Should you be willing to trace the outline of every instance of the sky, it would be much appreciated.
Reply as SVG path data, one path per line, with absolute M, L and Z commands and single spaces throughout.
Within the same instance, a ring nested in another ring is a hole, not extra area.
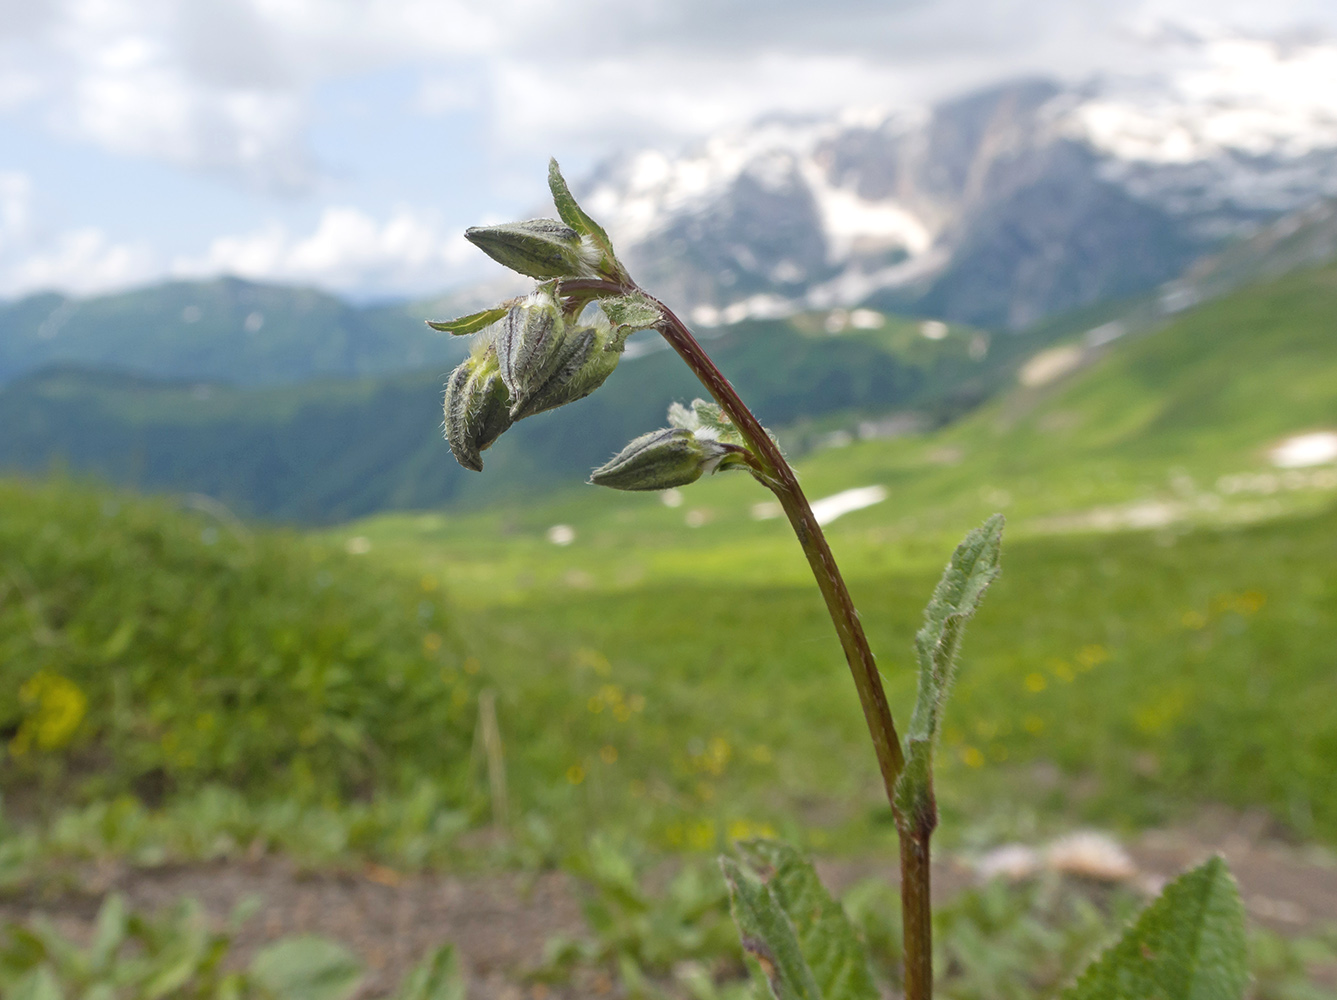
M 0 0 L 0 298 L 48 289 L 88 295 L 168 279 L 233 274 L 260 280 L 311 284 L 361 300 L 432 294 L 479 279 L 490 267 L 460 236 L 465 226 L 522 217 L 544 210 L 546 159 L 555 154 L 572 178 L 618 149 L 644 145 L 675 146 L 772 111 L 823 113 L 852 108 L 913 108 L 1012 76 L 1041 74 L 1074 81 L 1101 74 L 1160 74 L 1184 56 L 1183 38 L 1231 32 L 1302 41 L 1337 36 L 1337 2 L 1308 0 L 962 0 L 491 0 Z

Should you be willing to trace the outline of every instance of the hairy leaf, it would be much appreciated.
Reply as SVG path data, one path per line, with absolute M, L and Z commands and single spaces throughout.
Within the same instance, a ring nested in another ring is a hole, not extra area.
M 932 778 L 933 750 L 942 709 L 954 678 L 957 657 L 966 622 L 974 614 L 988 586 L 998 576 L 1003 516 L 997 513 L 978 528 L 971 531 L 955 550 L 925 610 L 925 623 L 915 637 L 919 672 L 917 697 L 906 738 L 906 765 L 894 788 L 894 806 L 900 819 L 927 833 L 937 824 Z
M 616 273 L 621 270 L 614 253 L 610 239 L 604 229 L 582 210 L 572 195 L 554 157 L 549 164 L 549 184 L 554 203 L 562 220 L 575 231 L 590 238 L 603 257 L 604 269 Z
M 919 666 L 919 682 L 916 703 L 907 734 L 910 741 L 932 741 L 936 735 L 940 713 L 954 677 L 957 656 L 966 623 L 976 610 L 986 589 L 999 573 L 1000 548 L 1004 517 L 996 513 L 979 528 L 971 531 L 956 549 L 925 611 L 925 623 L 916 636 L 916 649 Z
M 627 327 L 634 330 L 652 328 L 662 320 L 662 314 L 658 306 L 645 296 L 640 294 L 607 297 L 600 300 L 600 307 L 613 325 L 620 327 Z
M 448 321 L 427 321 L 427 325 L 437 330 L 460 336 L 476 333 L 499 320 L 507 314 L 510 307 L 509 303 L 493 308 L 487 309 Z
M 1174 880 L 1115 945 L 1103 954 L 1063 996 L 1064 1000 L 1124 1000 L 1131 997 L 1164 1000 L 1240 1000 L 1248 981 L 1243 907 L 1234 881 L 1219 855 Z

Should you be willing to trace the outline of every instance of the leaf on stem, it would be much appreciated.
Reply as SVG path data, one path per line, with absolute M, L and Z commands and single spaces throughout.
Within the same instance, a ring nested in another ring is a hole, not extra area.
M 1248 981 L 1244 913 L 1235 882 L 1219 855 L 1171 882 L 1121 939 L 1088 968 L 1075 985 L 1063 993 L 1063 1000 L 1120 1000 L 1133 997 L 1163 1000 L 1240 1000 Z
M 600 252 L 602 257 L 600 269 L 610 276 L 617 276 L 623 273 L 613 251 L 611 241 L 604 229 L 582 210 L 572 195 L 554 157 L 549 163 L 549 187 L 561 220 L 578 233 L 589 238 Z
M 625 327 L 631 330 L 649 329 L 654 327 L 663 319 L 661 309 L 646 296 L 638 293 L 605 297 L 600 299 L 600 307 L 611 323 L 617 327 Z
M 443 321 L 427 321 L 427 325 L 437 330 L 459 336 L 473 334 L 498 321 L 508 313 L 512 303 L 505 303 L 497 307 L 484 310 L 451 320 Z
M 996 513 L 980 527 L 971 531 L 956 549 L 925 611 L 925 623 L 916 636 L 916 650 L 920 673 L 916 703 L 907 734 L 910 740 L 933 740 L 937 733 L 940 715 L 954 678 L 957 658 L 966 622 L 973 616 L 986 590 L 999 573 L 1000 551 L 1004 517 Z
M 898 812 L 907 817 L 915 816 L 932 827 L 932 752 L 942 710 L 955 675 L 956 662 L 966 622 L 973 616 L 986 590 L 998 574 L 1004 517 L 997 513 L 967 535 L 954 552 L 926 608 L 924 624 L 915 637 L 919 674 L 916 702 L 906 737 L 906 766 L 897 782 L 895 795 Z

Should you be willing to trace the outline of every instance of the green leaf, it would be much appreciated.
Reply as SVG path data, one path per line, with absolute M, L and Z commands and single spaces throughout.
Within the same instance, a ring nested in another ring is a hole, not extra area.
M 868 968 L 866 956 L 853 928 L 840 905 L 824 889 L 812 865 L 793 848 L 775 840 L 753 840 L 737 844 L 742 862 L 722 857 L 720 862 L 729 886 L 733 913 L 745 951 L 778 1000 L 817 998 L 824 1000 L 876 1000 L 879 996 Z
M 738 843 L 737 847 L 751 871 L 764 881 L 789 918 L 798 936 L 800 947 L 825 1000 L 878 1000 L 879 995 L 871 977 L 863 948 L 841 905 L 833 899 L 822 884 L 812 864 L 790 845 L 775 840 L 758 839 Z
M 729 890 L 732 914 L 750 965 L 763 976 L 776 1000 L 823 1000 L 819 987 L 802 953 L 794 926 L 766 884 L 729 857 L 720 857 L 720 864 Z
M 495 308 L 487 309 L 452 320 L 444 321 L 427 321 L 428 326 L 440 331 L 447 332 L 459 336 L 472 334 L 498 321 L 509 312 L 510 304 L 504 304 Z
M 920 672 L 916 703 L 907 733 L 910 740 L 932 741 L 936 735 L 940 713 L 954 678 L 957 657 L 966 623 L 976 610 L 988 585 L 998 576 L 1001 541 L 1004 517 L 996 513 L 980 527 L 971 531 L 956 549 L 925 611 L 925 623 L 916 636 L 916 649 Z
M 89 947 L 88 958 L 89 967 L 97 972 L 103 970 L 108 966 L 125 939 L 127 930 L 127 913 L 124 898 L 120 893 L 112 893 L 106 897 L 98 913 L 93 939 Z
M 466 987 L 455 948 L 451 945 L 444 945 L 431 953 L 406 976 L 393 1000 L 466 1000 Z
M 572 195 L 554 157 L 549 164 L 549 187 L 560 218 L 575 231 L 590 238 L 601 253 L 607 270 L 614 274 L 621 272 L 609 238 L 605 230 L 582 210 Z
M 663 319 L 661 309 L 644 295 L 638 294 L 600 298 L 600 307 L 611 323 L 618 327 L 624 327 L 634 330 L 654 328 Z
M 43 964 L 31 969 L 18 981 L 7 995 L 10 1000 L 64 1000 L 63 993 L 49 965 Z
M 955 550 L 925 610 L 925 623 L 916 635 L 916 650 L 919 667 L 917 698 L 906 736 L 906 765 L 897 781 L 894 793 L 896 813 L 922 831 L 931 831 L 937 822 L 932 783 L 932 755 L 941 713 L 955 675 L 956 662 L 966 622 L 974 615 L 986 589 L 998 574 L 1004 517 L 996 513 L 979 528 L 972 530 Z
M 280 1000 L 342 1000 L 357 990 L 361 977 L 360 965 L 354 956 L 342 946 L 330 940 L 314 936 L 299 936 L 282 940 L 264 949 L 256 955 L 251 964 L 251 975 L 262 988 Z
M 1063 994 L 1064 1000 L 1124 1000 L 1131 997 L 1153 1000 L 1240 1000 L 1248 981 L 1244 912 L 1236 886 L 1223 860 L 1218 855 L 1173 881 L 1127 932 Z

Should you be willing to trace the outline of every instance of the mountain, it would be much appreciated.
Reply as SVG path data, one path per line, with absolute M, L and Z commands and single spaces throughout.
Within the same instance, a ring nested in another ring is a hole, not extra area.
M 424 316 L 450 313 L 456 304 L 450 297 L 431 304 L 399 304 L 359 307 L 314 289 L 261 284 L 228 277 L 204 282 L 176 282 L 81 300 L 47 292 L 0 305 L 0 384 L 47 365 L 61 363 L 111 367 L 153 377 L 215 380 L 244 385 L 284 384 L 320 377 L 355 377 L 407 370 L 433 362 L 449 367 L 461 355 L 462 345 L 424 325 Z
M 1337 119 L 1332 102 L 1335 43 L 1282 44 L 1254 39 L 1199 39 L 1195 66 L 1158 79 L 1100 79 L 1073 87 L 1035 78 L 1015 81 L 919 111 L 813 119 L 771 118 L 679 151 L 644 149 L 617 156 L 598 167 L 579 191 L 592 214 L 606 222 L 640 280 L 707 323 L 859 303 L 913 311 L 993 328 L 1019 329 L 1055 313 L 1152 289 L 1224 242 L 1337 191 Z
M 291 521 L 331 522 L 382 510 L 481 505 L 507 496 L 534 495 L 561 483 L 575 483 L 634 436 L 661 425 L 668 401 L 689 400 L 702 392 L 680 362 L 653 335 L 637 334 L 614 378 L 587 400 L 519 424 L 488 452 L 483 476 L 456 467 L 439 435 L 443 363 L 399 374 L 262 386 L 229 384 L 197 378 L 175 380 L 68 364 L 31 373 L 0 388 L 0 470 L 43 471 L 55 466 L 152 491 L 199 492 L 221 499 L 243 513 Z M 999 335 L 963 325 L 916 321 L 865 309 L 802 313 L 783 320 L 751 320 L 703 331 L 710 352 L 792 456 L 823 445 L 921 432 L 951 421 L 1014 384 L 1016 373 L 1063 375 L 1086 368 L 1127 343 L 1156 340 L 1187 308 L 1290 271 L 1330 276 L 1331 268 L 1311 269 L 1337 252 L 1337 204 L 1322 203 L 1269 224 L 1151 294 L 1120 303 L 1102 302 L 1014 334 Z M 1212 378 L 1228 377 L 1228 343 L 1207 338 L 1197 348 L 1222 354 Z M 1278 307 L 1276 323 L 1259 318 L 1255 334 L 1266 349 L 1288 308 Z M 461 307 L 458 301 L 412 308 L 441 316 Z M 1310 293 L 1322 313 L 1322 287 Z M 463 350 L 459 338 L 445 346 Z

